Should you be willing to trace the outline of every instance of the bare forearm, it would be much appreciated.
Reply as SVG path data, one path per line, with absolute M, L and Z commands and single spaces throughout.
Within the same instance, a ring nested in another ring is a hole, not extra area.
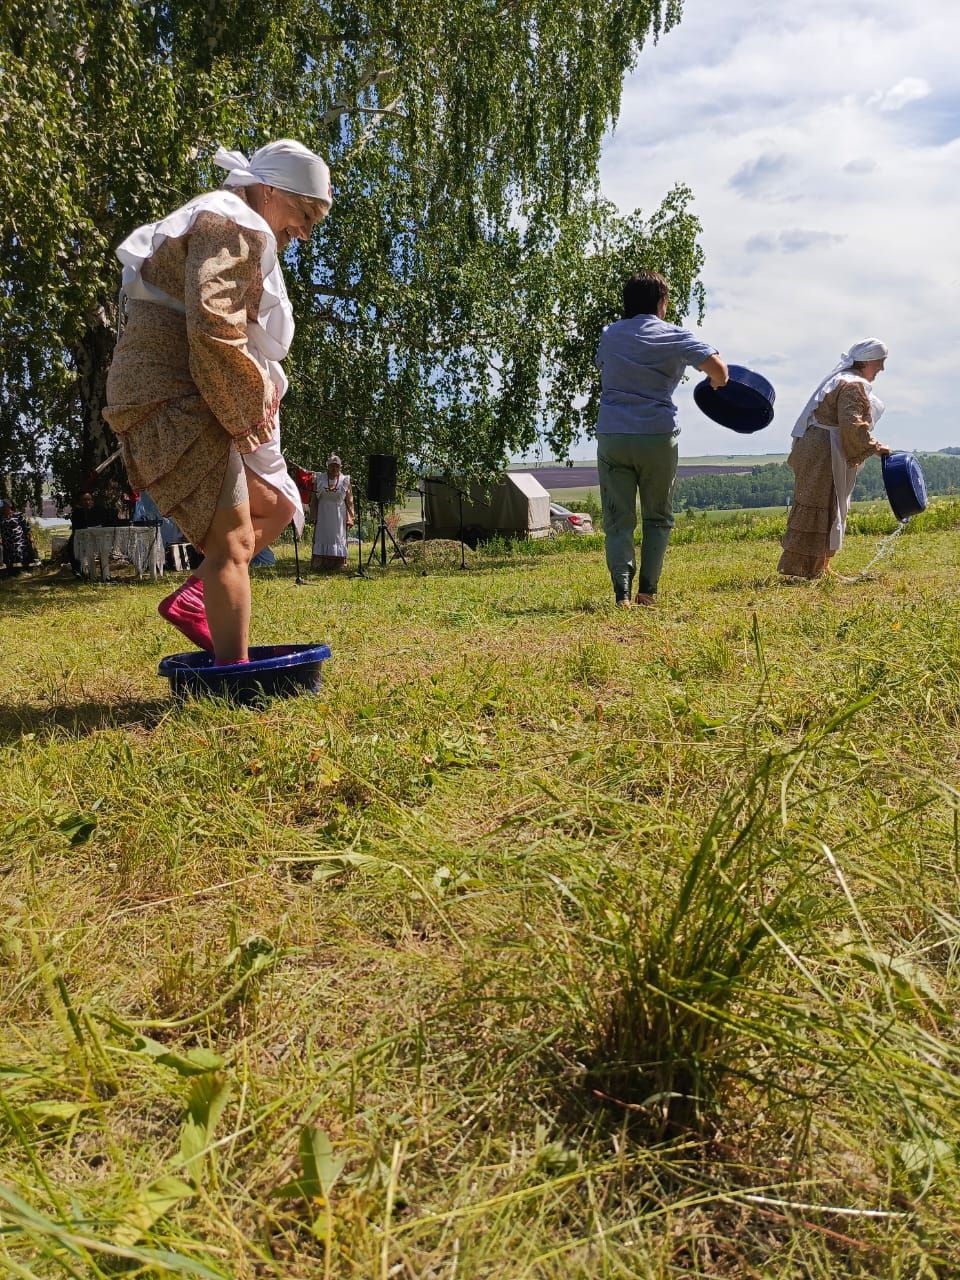
M 708 357 L 698 370 L 706 375 L 714 389 L 725 386 L 729 380 L 729 372 L 726 364 L 717 353 Z

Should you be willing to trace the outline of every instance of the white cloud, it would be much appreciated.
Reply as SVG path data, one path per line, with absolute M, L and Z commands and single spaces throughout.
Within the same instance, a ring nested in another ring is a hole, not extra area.
M 763 369 L 765 357 L 777 391 L 777 419 L 751 446 L 760 450 L 786 449 L 791 423 L 814 385 L 851 341 L 878 332 L 892 348 L 878 391 L 888 406 L 880 434 L 897 447 L 960 444 L 960 421 L 955 416 L 953 332 L 958 271 L 954 244 L 960 165 L 960 7 L 937 0 L 864 0 L 855 14 L 831 0 L 724 0 L 686 0 L 679 27 L 645 49 L 625 88 L 619 124 L 605 146 L 601 172 L 603 191 L 624 210 L 652 210 L 675 181 L 690 184 L 704 229 L 708 307 L 702 332 L 730 360 Z M 737 439 L 700 416 L 691 402 L 692 379 L 680 393 L 683 453 L 728 452 Z
M 867 156 L 855 158 L 847 162 L 843 167 L 843 172 L 855 175 L 865 175 L 875 172 L 878 166 L 876 161 L 873 157 Z
M 744 162 L 730 178 L 728 185 L 742 195 L 766 198 L 772 195 L 776 196 L 782 189 L 782 181 L 789 172 L 790 167 L 788 155 L 781 153 L 765 152 Z
M 876 106 L 882 111 L 899 111 L 909 104 L 927 96 L 931 93 L 930 85 L 925 79 L 917 77 L 905 77 L 885 92 L 876 92 L 867 101 L 867 106 Z
M 810 248 L 841 244 L 846 240 L 847 236 L 820 230 L 807 230 L 799 228 L 790 228 L 771 234 L 759 233 L 749 238 L 743 247 L 747 253 L 769 253 L 773 252 L 798 253 Z

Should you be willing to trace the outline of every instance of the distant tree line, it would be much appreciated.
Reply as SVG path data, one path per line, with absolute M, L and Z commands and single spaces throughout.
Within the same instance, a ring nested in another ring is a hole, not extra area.
M 738 509 L 788 505 L 793 500 L 794 474 L 786 464 L 767 464 L 752 468 L 748 474 L 713 474 L 683 477 L 677 480 L 674 502 L 676 509 Z M 928 492 L 933 495 L 960 494 L 960 449 L 947 449 L 939 452 L 919 454 Z M 853 496 L 854 500 L 866 500 L 883 497 L 885 493 L 879 458 L 870 458 L 861 471 Z

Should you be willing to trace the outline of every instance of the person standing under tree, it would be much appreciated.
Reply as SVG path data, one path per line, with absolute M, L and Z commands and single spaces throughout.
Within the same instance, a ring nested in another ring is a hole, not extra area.
M 606 558 L 618 607 L 630 609 L 636 562 L 634 541 L 639 493 L 642 527 L 637 605 L 653 607 L 673 522 L 672 499 L 678 459 L 677 407 L 671 398 L 687 366 L 703 371 L 716 389 L 728 382 L 727 368 L 715 349 L 684 329 L 665 321 L 669 292 L 668 283 L 660 273 L 643 271 L 627 279 L 623 287 L 623 318 L 604 329 L 596 355 L 602 389 L 597 426 L 598 468 L 605 536 Z
M 326 471 L 316 473 L 310 504 L 310 515 L 315 524 L 311 563 L 312 569 L 342 571 L 347 565 L 347 532 L 355 524 L 354 503 L 350 476 L 343 474 L 339 455 L 331 454 L 326 465 Z
M 24 517 L 16 511 L 9 500 L 1 499 L 0 507 L 0 563 L 6 576 L 17 576 L 24 570 L 39 563 L 29 525 Z

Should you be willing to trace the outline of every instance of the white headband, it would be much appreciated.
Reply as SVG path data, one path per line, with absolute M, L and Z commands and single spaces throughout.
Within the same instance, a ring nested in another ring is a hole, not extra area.
M 851 370 L 855 363 L 886 359 L 889 348 L 878 338 L 868 338 L 852 345 L 849 351 L 842 353 L 839 362 L 819 384 L 808 400 L 796 422 L 792 432 L 792 438 L 802 437 L 805 432 L 811 415 L 822 401 L 829 390 L 833 388 L 838 375 Z
M 255 151 L 248 161 L 242 152 L 218 148 L 213 158 L 215 164 L 228 171 L 224 184 L 229 187 L 246 186 L 258 183 L 332 204 L 332 193 L 329 168 L 321 157 L 296 141 L 281 138 Z
M 841 356 L 841 364 L 848 367 L 857 362 L 864 362 L 886 358 L 888 354 L 888 348 L 882 341 L 876 338 L 869 338 L 852 345 L 850 350 Z

